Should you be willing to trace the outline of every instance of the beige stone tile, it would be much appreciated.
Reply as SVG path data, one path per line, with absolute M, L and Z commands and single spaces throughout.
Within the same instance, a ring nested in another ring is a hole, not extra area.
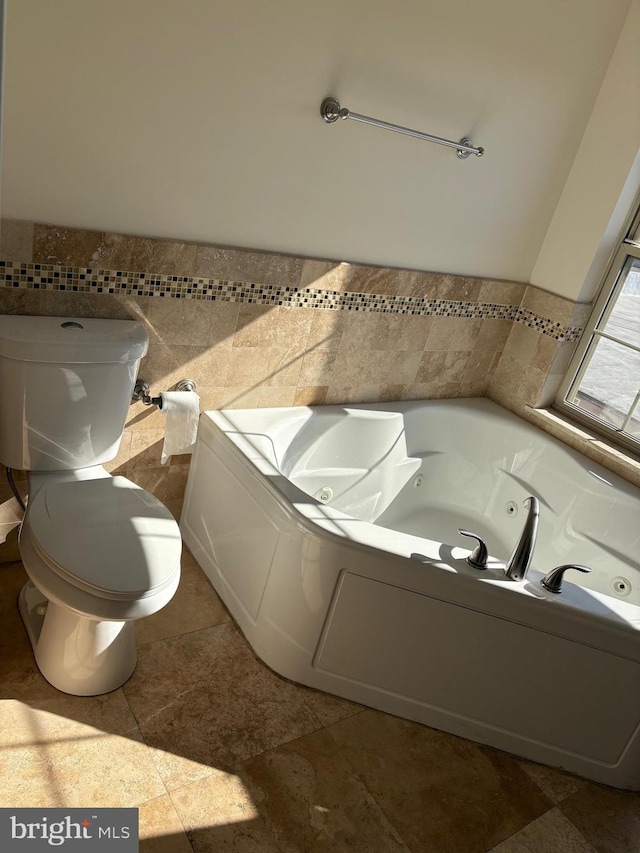
M 527 408 L 527 404 L 511 389 L 500 384 L 494 377 L 490 383 L 486 393 L 489 399 L 506 409 L 522 417 L 524 417 Z
M 255 408 L 259 407 L 262 388 L 262 384 L 254 384 L 250 386 L 231 386 L 220 390 L 219 399 L 219 405 L 212 408 Z
M 295 392 L 293 405 L 300 406 L 312 406 L 324 404 L 326 401 L 328 386 L 316 386 L 298 387 Z
M 395 383 L 397 384 L 392 384 L 382 385 L 380 389 L 380 402 L 393 402 L 400 399 L 401 389 L 405 386 Z
M 301 289 L 309 288 L 333 291 L 342 291 L 344 282 L 349 280 L 351 265 L 334 261 L 305 259 L 302 266 L 299 284 Z
M 305 350 L 307 345 L 310 330 L 313 324 L 313 316 L 318 309 L 305 309 L 280 306 L 275 311 L 275 336 L 274 343 L 282 345 L 290 345 L 299 350 Z
M 134 482 L 163 502 L 182 499 L 184 495 L 189 468 L 188 464 L 167 465 L 156 468 L 145 468 L 128 470 L 128 477 Z
M 410 849 L 428 853 L 459 853 L 463 851 L 486 851 L 538 817 L 550 807 L 549 802 L 519 766 L 516 760 L 507 755 L 423 726 L 373 711 L 368 710 L 340 721 L 326 729 Z
M 135 476 L 134 472 L 149 468 L 159 468 L 161 464 L 161 453 L 164 442 L 165 430 L 161 429 L 149 430 L 131 430 L 130 437 L 130 454 L 126 470 L 128 475 Z
M 347 312 L 341 310 L 319 309 L 310 309 L 311 320 L 307 340 L 307 349 L 311 351 L 315 348 L 338 349 L 341 343 L 343 333 L 348 319 Z
M 510 305 L 519 306 L 524 296 L 527 285 L 516 282 L 493 280 L 483 280 L 480 287 L 479 297 L 479 301 L 486 303 L 502 305 Z
M 558 341 L 551 337 L 543 334 L 537 330 L 522 324 L 515 323 L 503 352 L 523 363 L 528 364 L 540 370 L 548 371 L 553 363 L 557 350 L 560 345 Z
M 131 404 L 129 408 L 125 425 L 125 430 L 133 432 L 139 430 L 151 432 L 155 430 L 159 432 L 163 432 L 166 425 L 166 419 L 156 406 L 145 406 L 140 402 L 136 402 Z M 156 389 L 167 387 L 169 386 L 161 383 L 151 385 L 152 395 L 156 396 Z M 146 375 L 140 374 L 143 379 L 147 379 Z
M 347 354 L 342 352 L 339 353 L 333 365 L 329 386 L 357 387 L 362 384 L 373 384 L 378 380 L 377 369 L 378 365 L 383 362 L 382 358 L 375 359 L 371 350 L 356 348 Z
M 548 766 L 526 761 L 521 761 L 520 766 L 537 785 L 551 802 L 557 804 L 568 796 L 574 793 L 587 784 L 585 780 Z
M 204 300 L 152 298 L 147 313 L 150 339 L 166 345 L 231 347 L 238 319 L 239 304 Z
M 490 376 L 488 376 L 484 379 L 471 382 L 464 381 L 459 384 L 459 391 L 458 396 L 463 398 L 478 397 L 485 397 L 490 383 Z
M 326 262 L 310 262 L 306 261 L 301 278 L 301 287 L 310 287 L 338 292 L 362 293 L 397 294 L 404 293 L 419 274 L 412 271 L 362 265 L 343 262 L 338 263 Z
M 425 351 L 444 350 L 473 350 L 482 325 L 482 320 L 453 317 L 434 317 L 433 321 L 425 347 Z
M 376 320 L 373 332 L 373 344 L 377 349 L 392 350 L 423 350 L 431 327 L 433 322 L 433 318 L 424 316 L 374 314 Z
M 546 374 L 529 363 L 513 357 L 506 350 L 495 369 L 490 388 L 490 393 L 501 393 L 519 400 L 523 403 L 534 407 L 540 404 L 541 398 L 547 379 Z
M 151 643 L 231 621 L 231 617 L 208 580 L 188 550 L 184 546 L 182 560 L 182 571 L 179 587 L 172 600 L 160 611 L 136 622 L 136 638 L 139 647 Z
M 490 853 L 597 853 L 597 848 L 593 847 L 581 834 L 555 807 L 492 849 Z
M 104 243 L 106 235 L 102 232 L 45 225 L 35 223 L 33 234 L 33 261 L 37 263 L 56 264 L 68 266 L 81 266 L 90 267 L 94 262 L 94 255 Z
M 419 370 L 422 358 L 422 350 L 404 351 L 383 351 L 378 350 L 368 353 L 371 357 L 370 362 L 374 372 L 368 376 L 375 382 L 388 385 L 409 384 L 417 380 Z
M 426 351 L 422 354 L 421 361 L 416 376 L 416 383 L 430 383 L 435 386 L 442 386 L 454 382 L 459 382 L 466 378 L 466 370 L 469 363 L 470 355 L 469 351 Z
M 147 743 L 154 748 L 154 758 L 167 788 L 171 790 L 209 774 L 213 768 L 226 767 L 321 727 L 308 702 L 305 690 L 277 676 L 258 661 L 232 624 L 226 623 L 141 647 L 136 671 L 123 689 Z
M 196 385 L 196 394 L 200 387 L 215 384 L 223 386 L 227 376 L 231 354 L 231 348 L 216 345 L 211 347 L 172 346 L 172 356 L 174 367 L 172 372 L 168 379 L 168 385 L 159 389 L 160 391 L 174 388 L 178 382 L 184 379 L 192 379 Z
M 467 383 L 488 382 L 489 381 L 493 371 L 499 360 L 501 354 L 488 350 L 474 350 L 468 355 L 468 359 L 462 377 L 462 382 Z
M 558 808 L 596 850 L 611 853 L 622 851 L 637 851 L 640 834 L 640 794 L 621 791 L 589 783 L 560 803 Z
M 230 281 L 245 282 L 268 285 L 298 287 L 303 263 L 303 258 L 287 255 L 236 248 L 205 245 L 197 245 L 194 263 L 190 274 L 195 277 L 214 278 Z
M 380 318 L 378 314 L 372 312 L 356 313 L 348 312 L 343 323 L 342 334 L 339 350 L 341 360 L 347 361 L 364 350 L 376 347 L 378 343 L 378 325 Z
M 337 721 L 354 715 L 359 713 L 363 710 L 363 706 L 336 696 L 316 690 L 307 687 L 307 703 L 323 726 L 327 726 Z
M 418 383 L 414 383 L 397 386 L 398 388 L 396 399 L 403 401 L 420 400 L 424 400 L 431 399 L 435 390 L 436 385 L 432 382 L 428 382 Z
M 268 347 L 277 339 L 278 325 L 278 316 L 277 309 L 269 306 L 246 304 L 240 304 L 235 333 L 233 339 L 233 348 L 263 348 Z
M 219 386 L 211 385 L 213 386 L 198 386 L 198 392 L 200 399 L 200 407 L 202 412 L 209 411 L 223 407 L 223 401 L 227 396 L 227 389 Z
M 364 785 L 324 732 L 318 732 L 301 738 L 236 766 L 231 774 L 216 773 L 200 781 L 172 793 L 172 798 L 197 853 L 243 850 L 265 853 L 298 853 L 303 850 L 331 853 L 354 851 L 384 853 L 408 850 Z
M 581 327 L 585 326 L 593 310 L 594 304 L 592 303 L 576 303 L 568 320 L 568 324 L 574 326 Z
M 574 313 L 576 302 L 543 290 L 532 285 L 528 285 L 521 303 L 522 308 L 533 312 L 542 317 L 564 325 L 570 321 Z
M 181 517 L 184 500 L 182 499 L 172 499 L 164 502 L 166 507 L 171 513 L 175 519 L 179 522 Z
M 34 227 L 33 222 L 3 218 L 0 222 L 0 258 L 16 262 L 27 263 L 32 262 L 32 252 Z
M 346 404 L 375 403 L 380 401 L 383 386 L 379 384 L 370 383 L 368 384 L 359 384 L 355 386 L 332 385 L 327 389 L 326 404 Z
M 37 262 L 115 270 L 144 271 L 158 274 L 191 275 L 196 257 L 196 246 L 182 241 L 134 236 L 36 224 L 34 228 L 34 260 Z
M 457 276 L 446 277 L 446 282 L 436 287 L 437 298 L 454 301 L 469 302 L 477 302 L 480 296 L 482 279 Z
M 297 382 L 298 387 L 315 386 L 329 386 L 332 377 L 334 366 L 338 358 L 338 350 L 333 348 L 321 347 L 317 347 L 306 351 L 303 357 L 299 376 Z
M 39 292 L 26 290 L 13 289 L 5 287 L 0 287 L 0 312 L 4 314 L 11 314 L 26 315 L 31 314 L 38 315 L 39 296 Z
M 488 350 L 500 352 L 504 349 L 514 324 L 512 320 L 484 319 L 481 322 L 480 331 L 474 343 L 474 350 Z
M 0 807 L 48 806 L 80 807 L 89 804 L 96 807 L 131 807 L 165 793 L 148 748 L 142 741 L 138 729 L 134 728 L 122 734 L 114 734 L 96 725 L 76 720 L 74 711 L 75 703 L 70 697 L 65 697 L 67 703 L 54 711 L 49 708 L 35 708 L 16 700 L 5 700 L 1 703 L 0 750 L 2 757 L 2 783 L 0 787 Z
M 296 386 L 263 386 L 260 396 L 259 407 L 263 408 L 276 407 L 288 407 L 294 405 L 296 390 Z
M 188 839 L 182 823 L 169 796 L 166 794 L 143 803 L 138 807 L 139 815 L 139 825 L 140 853 L 192 853 L 193 849 Z
M 304 349 L 300 349 L 294 341 L 290 343 L 275 344 L 270 347 L 268 370 L 269 375 L 266 384 L 276 386 L 296 386 L 299 378 L 305 353 Z
M 269 365 L 270 357 L 270 347 L 262 346 L 253 346 L 249 347 L 234 347 L 230 354 L 228 370 L 225 385 L 229 387 L 238 387 L 255 388 L 266 382 L 270 377 Z

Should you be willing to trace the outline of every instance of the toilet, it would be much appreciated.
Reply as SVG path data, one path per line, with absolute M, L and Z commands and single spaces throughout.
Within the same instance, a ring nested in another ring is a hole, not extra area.
M 98 695 L 117 689 L 132 675 L 136 664 L 134 621 L 157 612 L 172 599 L 180 579 L 181 536 L 175 519 L 159 500 L 123 476 L 112 476 L 103 468 L 118 452 L 139 365 L 149 346 L 145 327 L 137 321 L 0 315 L 0 461 L 10 468 L 28 471 L 28 499 L 19 537 L 20 554 L 29 580 L 19 594 L 18 606 L 41 674 L 58 690 L 78 696 Z

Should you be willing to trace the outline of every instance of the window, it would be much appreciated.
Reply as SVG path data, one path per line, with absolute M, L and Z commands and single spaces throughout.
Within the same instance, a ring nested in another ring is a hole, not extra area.
M 631 225 L 614 258 L 582 339 L 573 358 L 557 399 L 556 405 L 576 419 L 591 425 L 598 431 L 640 454 L 640 210 Z

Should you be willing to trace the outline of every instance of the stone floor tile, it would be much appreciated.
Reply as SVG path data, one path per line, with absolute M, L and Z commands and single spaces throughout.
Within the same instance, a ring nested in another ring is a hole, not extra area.
M 208 627 L 231 621 L 231 617 L 206 577 L 189 552 L 183 548 L 182 567 L 182 574 L 177 592 L 172 600 L 160 611 L 136 622 L 136 636 L 138 646 Z
M 130 807 L 166 793 L 156 769 L 149 748 L 143 743 L 137 727 L 123 734 L 113 734 L 66 716 L 34 708 L 15 700 L 3 700 L 0 707 L 2 722 L 0 726 L 0 807 L 80 807 L 90 805 L 96 807 Z
M 543 792 L 552 803 L 556 804 L 577 791 L 587 783 L 581 778 L 551 767 L 527 761 L 521 760 L 519 765 Z
M 549 811 L 495 847 L 490 853 L 597 853 L 596 848 L 589 844 L 579 831 L 562 814 L 556 807 Z
M 175 789 L 217 768 L 224 768 L 321 727 L 308 702 L 306 690 L 277 676 L 258 661 L 233 624 L 228 623 L 141 647 L 136 671 L 123 689 L 147 744 L 154 748 L 157 765 L 168 790 Z
M 169 796 L 167 794 L 141 804 L 139 808 L 139 825 L 140 853 L 192 853 L 192 849 L 181 821 Z
M 408 849 L 325 731 L 310 734 L 239 764 L 226 774 L 218 771 L 205 779 L 173 792 L 171 796 L 196 853 L 223 853 L 233 851 L 254 851 L 262 853 L 347 853 L 408 853 Z
M 577 792 L 560 803 L 558 807 L 564 816 L 570 820 L 599 853 L 638 853 L 640 849 L 640 793 L 621 791 L 596 784 L 588 783 Z
M 424 853 L 483 853 L 550 809 L 551 804 L 519 766 L 517 760 L 505 754 L 418 724 L 367 709 L 358 715 L 341 720 L 326 729 L 410 849 Z

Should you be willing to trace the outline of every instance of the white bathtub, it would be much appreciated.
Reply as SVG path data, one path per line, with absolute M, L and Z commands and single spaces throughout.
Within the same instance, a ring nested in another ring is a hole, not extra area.
M 640 790 L 640 491 L 485 399 L 336 407 L 235 410 L 203 413 L 180 526 L 186 542 L 260 658 L 281 675 L 307 685 L 617 787 Z M 530 494 L 540 499 L 540 523 L 532 567 L 523 583 L 506 579 L 503 568 L 527 518 L 522 502 Z M 563 563 L 586 563 L 593 573 L 567 572 L 562 594 L 546 593 L 539 584 L 545 572 Z M 459 526 L 483 535 L 490 551 L 490 568 L 479 572 L 464 561 L 474 544 L 457 533 Z

